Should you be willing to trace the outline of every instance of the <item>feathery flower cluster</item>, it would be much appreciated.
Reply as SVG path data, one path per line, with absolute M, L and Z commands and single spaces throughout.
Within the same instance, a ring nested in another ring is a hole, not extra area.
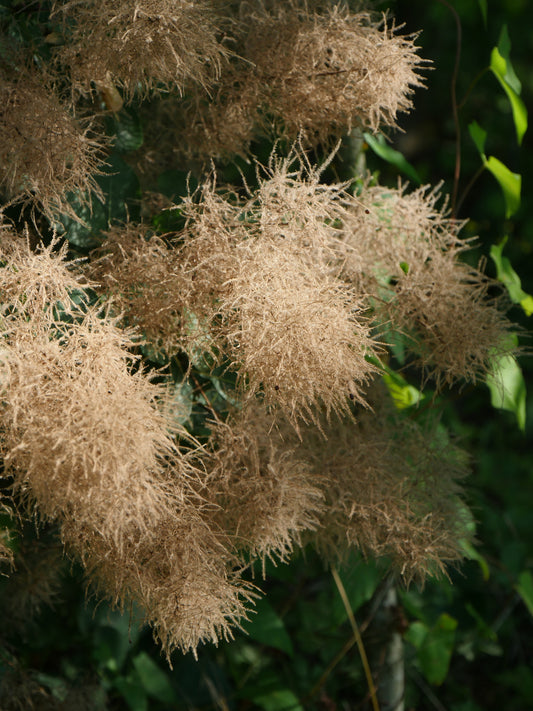
M 293 0 L 289 2 L 252 3 L 242 7 L 241 17 L 242 27 L 236 50 L 239 57 L 224 70 L 214 100 L 208 101 L 200 93 L 186 104 L 182 128 L 187 139 L 186 146 L 189 152 L 198 152 L 207 157 L 246 153 L 254 131 L 295 139 L 298 135 L 306 144 L 328 143 L 332 137 L 346 134 L 354 127 L 367 127 L 374 131 L 381 125 L 395 126 L 398 114 L 411 108 L 410 94 L 422 82 L 417 71 L 422 62 L 417 55 L 413 36 L 399 36 L 383 17 L 377 20 L 367 12 L 352 13 L 342 2 L 324 10 Z
M 459 237 L 460 226 L 438 204 L 438 191 L 387 189 L 366 183 L 355 196 L 343 184 L 327 185 L 305 156 L 305 149 L 359 128 L 395 127 L 398 114 L 411 108 L 411 92 L 421 83 L 414 37 L 399 35 L 387 21 L 337 2 L 325 10 L 321 2 L 260 0 L 226 6 L 234 18 L 222 21 L 214 0 L 55 0 L 52 15 L 62 28 L 55 65 L 69 69 L 72 102 L 97 88 L 109 110 L 118 111 L 125 99 L 175 92 L 160 100 L 152 131 L 162 116 L 167 137 L 156 136 L 161 150 L 209 158 L 247 153 L 254 136 L 265 134 L 299 140 L 299 149 L 256 170 L 256 188 L 217 187 L 215 172 L 177 207 L 187 222 L 179 233 L 159 235 L 143 224 L 112 225 L 84 267 L 67 263 L 56 243 L 34 251 L 12 230 L 0 226 L 0 449 L 19 515 L 25 511 L 57 526 L 66 551 L 80 558 L 94 587 L 121 609 L 135 601 L 143 610 L 165 652 L 195 650 L 200 643 L 230 636 L 257 594 L 240 575 L 253 559 L 288 558 L 294 547 L 311 542 L 328 557 L 341 556 L 348 546 L 389 560 L 408 580 L 444 569 L 444 563 L 459 558 L 467 524 L 460 488 L 466 461 L 435 424 L 423 426 L 399 416 L 376 383 L 390 331 L 400 335 L 420 367 L 440 385 L 485 375 L 494 353 L 507 349 L 509 325 L 499 299 L 489 299 L 492 281 L 458 259 L 468 244 Z M 74 215 L 68 195 L 95 192 L 101 145 L 62 102 L 46 71 L 15 64 L 17 71 L 0 67 L 0 187 L 9 202 L 32 202 L 52 221 L 61 213 Z M 210 438 L 202 448 L 181 425 L 164 387 L 147 374 L 135 353 L 141 341 L 188 366 L 189 378 L 203 355 L 202 378 L 215 378 L 208 363 L 236 374 L 235 408 L 224 422 L 213 407 Z M 0 557 L 13 559 L 7 542 L 0 535 Z M 232 34 L 231 46 L 221 34 L 222 26 Z
M 69 199 L 69 194 L 76 194 L 80 201 L 87 200 L 91 191 L 101 198 L 102 194 L 94 178 L 103 164 L 102 141 L 93 135 L 88 124 L 79 122 L 62 102 L 49 76 L 39 70 L 18 67 L 16 72 L 0 71 L 0 104 L 2 108 L 0 116 L 0 189 L 9 204 L 20 202 L 29 204 L 34 208 L 38 207 L 52 221 L 62 213 L 77 219 Z
M 208 0 L 114 0 L 70 0 L 55 3 L 54 11 L 62 16 L 64 23 L 65 44 L 58 50 L 58 59 L 69 68 L 73 87 L 84 92 L 89 91 L 93 83 L 104 95 L 116 91 L 115 84 L 120 85 L 128 97 L 137 91 L 177 89 L 180 93 L 191 80 L 207 88 L 218 76 L 227 52 L 219 40 L 218 18 L 213 3 Z
M 179 277 L 177 252 L 168 246 L 144 224 L 128 223 L 122 226 L 115 226 L 105 233 L 105 240 L 95 252 L 94 257 L 86 266 L 85 272 L 90 279 L 98 283 L 100 292 L 111 299 L 119 313 L 124 313 L 130 326 L 139 328 L 147 340 L 155 347 L 171 354 L 178 350 L 183 308 L 182 283 Z
M 362 388 L 376 371 L 367 358 L 377 348 L 363 314 L 364 304 L 360 295 L 334 277 L 329 263 L 334 252 L 338 229 L 331 224 L 343 210 L 343 191 L 337 186 L 326 187 L 319 184 L 318 174 L 312 171 L 307 182 L 300 171 L 289 172 L 290 159 L 272 167 L 270 174 L 260 180 L 260 187 L 244 203 L 216 194 L 208 184 L 199 203 L 189 201 L 187 208 L 190 221 L 182 252 L 184 273 L 190 278 L 190 309 L 201 317 L 233 368 L 238 372 L 247 397 L 251 397 L 261 390 L 268 402 L 275 403 L 294 421 L 299 417 L 313 417 L 313 408 L 320 402 L 329 410 L 346 410 L 350 399 L 363 402 Z
M 504 315 L 505 306 L 500 295 L 490 297 L 489 288 L 497 286 L 482 273 L 459 259 L 459 254 L 471 246 L 458 236 L 463 223 L 448 218 L 445 205 L 440 209 L 436 206 L 439 199 L 438 189 L 430 191 L 426 186 L 407 194 L 402 186 L 396 190 L 376 186 L 366 188 L 353 206 L 351 217 L 346 220 L 343 270 L 345 277 L 358 288 L 373 296 L 378 319 L 382 322 L 389 320 L 394 329 L 409 337 L 408 346 L 416 356 L 419 365 L 439 382 L 451 384 L 459 380 L 475 380 L 488 372 L 494 354 L 508 352 L 510 323 Z
M 164 416 L 165 408 L 158 407 L 161 390 L 140 370 L 133 371 L 127 348 L 133 345 L 130 335 L 117 327 L 113 319 L 89 307 L 77 307 L 70 295 L 86 286 L 63 262 L 64 252 L 54 256 L 50 247 L 34 255 L 17 236 L 4 231 L 1 248 L 0 290 L 9 297 L 1 311 L 2 348 L 0 355 L 0 379 L 2 390 L 2 451 L 6 467 L 14 481 L 14 490 L 40 518 L 59 523 L 63 543 L 83 561 L 94 583 L 119 605 L 133 599 L 143 607 L 167 653 L 177 646 L 195 649 L 200 641 L 228 634 L 229 626 L 245 613 L 239 584 L 233 580 L 231 544 L 208 530 L 201 516 L 201 504 L 192 485 L 198 475 L 188 458 L 178 450 L 171 435 L 176 426 Z
M 288 444 L 271 432 L 274 421 L 265 408 L 254 405 L 236 414 L 227 422 L 215 422 L 209 443 L 210 455 L 206 461 L 207 474 L 202 492 L 203 497 L 214 504 L 214 519 L 235 536 L 247 555 L 253 558 L 277 557 L 286 561 L 295 545 L 301 545 L 301 532 L 316 529 L 319 521 L 318 516 L 322 511 L 322 493 L 311 473 L 308 463 L 295 457 Z

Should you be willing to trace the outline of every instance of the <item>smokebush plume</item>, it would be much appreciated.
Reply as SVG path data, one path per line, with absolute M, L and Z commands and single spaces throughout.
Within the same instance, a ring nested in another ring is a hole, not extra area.
M 9 204 L 22 203 L 43 211 L 50 220 L 58 219 L 62 213 L 79 220 L 68 198 L 75 193 L 82 204 L 88 202 L 92 191 L 97 197 L 102 198 L 102 193 L 94 178 L 103 165 L 103 140 L 92 131 L 90 122 L 77 120 L 66 105 L 62 102 L 51 78 L 43 71 L 25 66 L 21 59 L 22 66 L 15 72 L 0 68 L 0 99 L 2 110 L 0 117 L 0 189 Z
M 65 38 L 69 40 L 58 51 L 58 60 L 69 68 L 73 87 L 85 93 L 94 85 L 104 96 L 116 92 L 116 84 L 122 88 L 127 99 L 137 91 L 177 89 L 180 93 L 189 82 L 197 82 L 206 87 L 218 77 L 228 51 L 220 42 L 219 20 L 214 4 L 208 0 L 119 0 L 85 0 L 81 1 L 55 2 L 54 12 L 62 18 Z
M 80 557 L 92 578 L 115 604 L 123 605 L 132 598 L 141 604 L 168 654 L 175 646 L 194 649 L 204 638 L 214 641 L 245 613 L 239 585 L 234 579 L 231 553 L 201 519 L 199 502 L 192 485 L 199 475 L 187 456 L 178 449 L 172 436 L 178 427 L 164 416 L 166 410 L 159 402 L 163 392 L 139 369 L 132 371 L 131 334 L 118 328 L 115 319 L 90 307 L 81 310 L 70 298 L 71 287 L 83 288 L 85 282 L 71 273 L 61 254 L 53 254 L 50 247 L 35 255 L 15 236 L 5 231 L 1 255 L 0 288 L 12 298 L 2 311 L 3 342 L 0 357 L 2 392 L 2 448 L 7 469 L 14 479 L 14 490 L 41 519 L 58 522 L 66 549 Z
M 209 443 L 210 456 L 206 461 L 207 474 L 201 493 L 206 500 L 214 504 L 213 517 L 223 529 L 233 536 L 244 557 L 265 559 L 267 557 L 287 560 L 295 545 L 300 546 L 302 531 L 317 529 L 319 515 L 322 511 L 322 493 L 313 479 L 308 463 L 299 459 L 275 432 L 275 415 L 264 406 L 255 403 L 230 417 L 230 421 L 214 423 Z
M 260 182 L 260 188 L 241 206 L 231 196 L 218 193 L 212 184 L 205 185 L 200 203 L 190 201 L 186 206 L 189 222 L 182 252 L 184 273 L 190 275 L 190 309 L 203 321 L 230 360 L 231 367 L 237 370 L 248 397 L 261 390 L 269 402 L 276 402 L 293 421 L 300 417 L 313 417 L 313 407 L 321 402 L 328 411 L 346 409 L 349 398 L 364 402 L 362 389 L 376 369 L 367 358 L 377 347 L 364 316 L 364 304 L 358 293 L 333 277 L 331 262 L 338 230 L 327 223 L 344 210 L 341 188 L 325 188 L 318 183 L 318 175 L 312 172 L 307 183 L 302 172 L 290 173 L 286 163 L 280 162 Z
M 246 154 L 254 133 L 281 136 L 293 140 L 299 137 L 305 145 L 328 144 L 332 138 L 348 134 L 353 128 L 362 127 L 375 131 L 381 126 L 395 127 L 398 114 L 412 109 L 411 96 L 415 88 L 422 85 L 418 69 L 423 63 L 417 55 L 414 36 L 401 36 L 384 16 L 376 17 L 366 12 L 353 12 L 342 2 L 324 9 L 318 3 L 292 2 L 254 2 L 242 5 L 240 15 L 241 27 L 236 38 L 236 58 L 223 70 L 217 91 L 211 101 L 198 90 L 185 104 L 180 128 L 184 133 L 189 154 L 224 157 L 234 154 Z
M 83 268 L 88 277 L 98 284 L 98 291 L 109 298 L 118 312 L 122 313 L 130 326 L 138 327 L 153 346 L 171 354 L 180 348 L 181 315 L 184 307 L 182 294 L 183 288 L 179 267 L 177 250 L 171 248 L 146 225 L 128 223 L 122 226 L 112 227 L 105 235 L 106 239 L 93 254 L 93 259 Z
M 460 255 L 472 245 L 458 235 L 464 223 L 449 218 L 445 203 L 439 208 L 439 190 L 422 187 L 408 194 L 403 186 L 396 189 L 369 186 L 352 205 L 351 217 L 345 218 L 345 238 L 342 273 L 357 288 L 365 291 L 371 296 L 377 319 L 382 322 L 389 321 L 392 328 L 407 337 L 406 343 L 426 375 L 434 377 L 438 384 L 473 381 L 484 376 L 490 369 L 494 356 L 510 352 L 509 335 L 511 324 L 504 314 L 507 307 L 498 284 L 460 259 Z

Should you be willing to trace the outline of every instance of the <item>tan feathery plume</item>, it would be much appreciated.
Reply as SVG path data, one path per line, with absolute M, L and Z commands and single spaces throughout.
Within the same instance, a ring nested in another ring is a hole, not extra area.
M 4 338 L 0 355 L 0 380 L 2 384 L 2 448 L 6 466 L 14 481 L 13 488 L 41 518 L 57 522 L 67 549 L 81 558 L 91 578 L 115 604 L 124 605 L 133 599 L 143 607 L 167 653 L 176 647 L 193 650 L 202 641 L 230 634 L 230 629 L 245 613 L 244 601 L 252 599 L 238 576 L 239 560 L 233 555 L 227 535 L 209 527 L 200 514 L 205 505 L 196 493 L 199 474 L 186 454 L 178 449 L 172 436 L 178 428 L 165 415 L 166 409 L 158 402 L 162 391 L 140 369 L 132 370 L 132 357 L 126 349 L 134 344 L 128 332 L 118 329 L 115 320 L 88 307 L 80 309 L 66 299 L 74 280 L 65 261 L 46 250 L 34 255 L 13 236 L 1 253 L 0 286 L 14 298 L 3 310 L 2 328 Z
M 250 397 L 261 389 L 269 402 L 276 402 L 295 421 L 299 416 L 312 417 L 313 406 L 322 402 L 328 410 L 345 410 L 350 398 L 363 403 L 362 389 L 376 370 L 367 359 L 376 347 L 363 314 L 363 303 L 358 294 L 331 275 L 338 229 L 331 224 L 343 208 L 343 191 L 338 187 L 327 189 L 320 185 L 314 173 L 307 183 L 301 174 L 288 174 L 286 163 L 276 164 L 242 206 L 232 195 L 225 197 L 207 183 L 199 201 L 190 200 L 184 209 L 189 218 L 182 251 L 184 272 L 190 276 L 190 308 L 208 328 L 223 352 L 229 356 L 231 367 L 239 372 L 242 386 Z
M 207 157 L 227 157 L 233 154 L 246 154 L 253 136 L 262 134 L 282 136 L 294 141 L 298 136 L 305 145 L 328 144 L 332 138 L 348 134 L 356 126 L 376 131 L 383 126 L 395 127 L 398 115 L 411 109 L 411 96 L 415 88 L 423 85 L 418 71 L 424 62 L 417 56 L 414 36 L 403 36 L 383 17 L 376 19 L 367 12 L 353 12 L 342 2 L 325 9 L 309 3 L 292 0 L 288 2 L 252 2 L 241 6 L 241 29 L 237 34 L 236 53 L 241 55 L 222 71 L 217 93 L 209 98 L 198 89 L 181 109 L 183 118 L 179 122 L 185 132 L 189 153 Z
M 235 414 L 226 422 L 217 421 L 213 425 L 209 443 L 209 456 L 205 462 L 207 473 L 201 493 L 206 500 L 215 504 L 211 514 L 221 528 L 234 538 L 245 559 L 276 557 L 286 561 L 294 547 L 300 545 L 302 532 L 315 529 L 318 524 L 318 516 L 322 509 L 322 493 L 313 480 L 307 463 L 298 459 L 280 437 L 272 436 L 272 431 L 276 426 L 276 414 L 268 412 L 265 406 L 254 403 Z
M 278 119 L 277 126 L 293 138 L 301 133 L 309 142 L 326 141 L 333 135 L 347 134 L 354 126 L 365 126 L 374 131 L 381 126 L 395 126 L 398 113 L 408 111 L 412 106 L 410 95 L 421 82 L 417 69 L 421 65 L 412 36 L 401 36 L 388 27 L 385 18 L 375 22 L 367 12 L 352 13 L 344 4 L 337 4 L 323 13 L 308 8 L 307 3 L 293 1 L 270 3 L 251 11 L 244 55 L 253 65 L 257 80 L 268 87 L 264 111 Z
M 138 91 L 177 89 L 180 93 L 189 82 L 197 82 L 208 87 L 218 76 L 228 52 L 219 40 L 221 33 L 218 27 L 220 19 L 213 3 L 207 0 L 122 0 L 118 3 L 114 0 L 75 0 L 54 3 L 54 12 L 63 18 L 66 42 L 58 51 L 59 61 L 69 68 L 73 87 L 83 92 L 89 91 L 93 83 L 103 94 L 116 91 L 115 83 L 121 87 L 128 98 Z
M 100 199 L 103 195 L 94 177 L 104 165 L 103 140 L 92 131 L 89 123 L 78 121 L 61 101 L 50 77 L 38 69 L 25 67 L 23 61 L 16 73 L 0 71 L 0 101 L 3 109 L 0 118 L 0 189 L 8 204 L 19 203 L 28 204 L 43 211 L 50 221 L 57 220 L 63 214 L 79 221 L 68 196 L 74 193 L 80 201 L 88 203 L 91 191 Z
M 506 305 L 501 296 L 490 296 L 491 287 L 501 291 L 496 283 L 460 259 L 460 253 L 470 248 L 470 241 L 461 239 L 459 233 L 463 223 L 450 219 L 444 206 L 438 207 L 439 191 L 424 186 L 408 194 L 403 186 L 393 190 L 376 186 L 366 188 L 352 206 L 351 217 L 345 218 L 345 239 L 342 265 L 344 276 L 359 289 L 376 297 L 373 302 L 378 319 L 391 322 L 392 327 L 407 336 L 407 344 L 426 374 L 434 376 L 438 382 L 452 383 L 458 380 L 475 380 L 488 372 L 495 354 L 508 353 L 511 324 L 505 316 Z
M 105 235 L 106 239 L 92 255 L 92 259 L 84 267 L 84 273 L 98 284 L 97 291 L 109 297 L 119 313 L 123 313 L 129 325 L 139 328 L 150 344 L 171 354 L 180 349 L 180 332 L 182 328 L 182 314 L 184 306 L 183 285 L 179 271 L 178 252 L 170 247 L 145 224 L 126 223 L 125 225 L 112 227 Z

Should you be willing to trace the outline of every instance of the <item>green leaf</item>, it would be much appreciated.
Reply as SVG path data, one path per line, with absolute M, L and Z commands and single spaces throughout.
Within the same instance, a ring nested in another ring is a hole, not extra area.
M 283 621 L 266 599 L 262 598 L 256 603 L 256 613 L 252 615 L 250 620 L 242 625 L 243 631 L 256 641 L 281 650 L 291 656 L 294 656 L 293 646 Z
M 486 378 L 486 383 L 491 393 L 491 403 L 493 407 L 506 410 L 514 413 L 520 430 L 525 432 L 526 416 L 526 387 L 522 371 L 514 356 L 510 355 L 497 356 L 493 359 L 491 371 Z M 512 341 L 517 341 L 515 336 Z
M 526 605 L 531 615 L 533 616 L 533 576 L 530 571 L 525 570 L 518 577 L 518 582 L 515 586 L 515 588 Z
M 396 372 L 386 367 L 386 371 L 382 376 L 384 382 L 390 394 L 394 401 L 396 407 L 401 410 L 419 404 L 423 396 L 419 390 L 408 384 L 404 378 Z
M 447 675 L 455 641 L 455 635 L 458 621 L 446 613 L 442 613 L 434 626 L 428 630 L 419 647 L 417 655 L 421 670 L 428 682 L 435 684 L 442 684 Z
M 487 26 L 487 0 L 478 0 L 478 2 L 483 19 L 484 25 L 486 29 Z
M 170 169 L 160 174 L 157 179 L 157 186 L 159 191 L 170 199 L 175 200 L 181 197 L 185 197 L 190 193 L 194 192 L 198 186 L 198 182 L 190 172 L 174 169 Z
M 422 181 L 416 170 L 405 158 L 402 153 L 390 147 L 386 142 L 384 135 L 380 134 L 376 137 L 369 133 L 365 132 L 363 136 L 369 147 L 381 158 L 392 165 L 418 185 L 420 185 Z
M 502 282 L 506 287 L 513 303 L 520 304 L 527 316 L 533 315 L 533 297 L 522 290 L 521 285 L 521 279 L 514 270 L 508 258 L 503 257 L 502 251 L 509 237 L 505 237 L 499 245 L 492 245 L 490 251 L 490 255 L 496 266 L 498 280 Z
M 468 126 L 469 132 L 480 154 L 484 157 L 486 137 L 487 137 L 487 133 L 476 121 L 472 121 Z
M 507 82 L 517 94 L 521 94 L 521 83 L 516 74 L 510 60 L 511 41 L 508 32 L 507 25 L 504 24 L 500 33 L 497 49 L 502 58 L 505 60 L 506 66 L 504 77 Z
M 75 211 L 85 224 L 81 224 L 72 218 L 64 216 L 56 227 L 60 233 L 65 233 L 69 242 L 76 247 L 83 249 L 93 248 L 99 243 L 102 231 L 106 230 L 111 222 L 125 222 L 128 218 L 137 219 L 138 208 L 136 206 L 139 196 L 139 181 L 132 168 L 117 154 L 111 154 L 107 160 L 107 170 L 106 174 L 98 176 L 97 180 L 105 196 L 105 202 L 101 202 L 92 194 L 89 204 L 82 204 L 79 198 L 73 196 L 70 202 Z
M 485 557 L 481 555 L 472 543 L 466 539 L 460 539 L 460 546 L 465 557 L 478 563 L 481 570 L 484 581 L 488 581 L 490 574 L 489 566 Z
M 127 677 L 120 677 L 114 680 L 113 685 L 125 700 L 131 711 L 148 711 L 148 699 L 140 679 L 137 674 L 132 674 Z
M 520 145 L 528 126 L 528 116 L 526 107 L 519 95 L 521 91 L 521 84 L 515 72 L 510 60 L 510 51 L 511 45 L 507 31 L 507 27 L 504 26 L 500 35 L 498 46 L 493 48 L 491 56 L 490 68 L 507 95 L 510 102 L 516 131 L 518 144 Z
M 516 213 L 520 206 L 521 200 L 521 175 L 510 171 L 503 163 L 493 156 L 491 156 L 483 161 L 487 168 L 495 177 L 503 191 L 506 205 L 506 216 L 507 218 Z
M 108 121 L 108 130 L 114 136 L 113 141 L 113 145 L 116 152 L 127 152 L 137 150 L 142 146 L 144 139 L 143 128 L 138 113 L 132 108 L 124 108 L 117 114 L 113 114 Z
M 341 573 L 342 580 L 352 611 L 356 612 L 362 605 L 370 600 L 378 586 L 383 574 L 376 563 L 371 561 L 356 561 L 348 560 L 342 568 Z M 333 598 L 330 603 L 330 609 L 329 613 L 335 629 L 347 619 L 348 615 L 341 597 L 337 594 L 333 594 Z
M 192 413 L 193 407 L 193 388 L 188 381 L 184 381 L 176 383 L 172 394 L 168 401 L 168 414 L 173 421 L 183 425 L 188 421 Z
M 421 621 L 416 621 L 410 624 L 403 638 L 417 649 L 420 649 L 428 633 L 429 629 L 425 623 Z
M 148 696 L 152 697 L 165 704 L 173 704 L 178 700 L 170 681 L 166 674 L 162 670 L 145 652 L 142 652 L 133 659 L 134 667 L 138 674 L 143 688 Z
M 257 696 L 251 699 L 255 704 L 265 711 L 304 711 L 303 707 L 300 704 L 298 699 L 292 691 L 288 689 L 279 689 L 266 694 Z

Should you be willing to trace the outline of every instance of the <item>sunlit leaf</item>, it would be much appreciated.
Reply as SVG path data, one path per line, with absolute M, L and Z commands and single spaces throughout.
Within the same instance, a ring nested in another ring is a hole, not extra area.
M 491 56 L 490 68 L 494 74 L 507 95 L 511 106 L 518 142 L 520 145 L 528 126 L 528 116 L 526 107 L 519 95 L 521 90 L 521 84 L 515 72 L 510 60 L 510 50 L 511 46 L 506 26 L 503 27 L 498 46 L 493 48 Z
M 526 387 L 522 371 L 515 357 L 511 355 L 502 355 L 494 358 L 491 371 L 485 379 L 491 393 L 491 402 L 493 407 L 506 410 L 515 414 L 519 428 L 524 432 L 526 421 Z M 516 342 L 516 337 L 512 338 Z
M 525 292 L 521 287 L 521 279 L 514 270 L 509 259 L 503 256 L 503 249 L 508 239 L 506 236 L 499 245 L 491 245 L 490 254 L 496 266 L 498 280 L 502 282 L 506 287 L 510 297 L 513 302 L 521 305 L 525 313 L 529 316 L 533 314 L 533 297 Z
M 383 379 L 395 404 L 398 409 L 404 409 L 418 404 L 423 397 L 421 392 L 414 387 L 410 385 L 398 374 L 391 371 L 383 374 Z
M 511 171 L 499 160 L 493 156 L 491 156 L 484 161 L 486 167 L 495 177 L 503 191 L 506 205 L 506 216 L 507 218 L 516 213 L 520 206 L 521 200 L 521 175 Z

